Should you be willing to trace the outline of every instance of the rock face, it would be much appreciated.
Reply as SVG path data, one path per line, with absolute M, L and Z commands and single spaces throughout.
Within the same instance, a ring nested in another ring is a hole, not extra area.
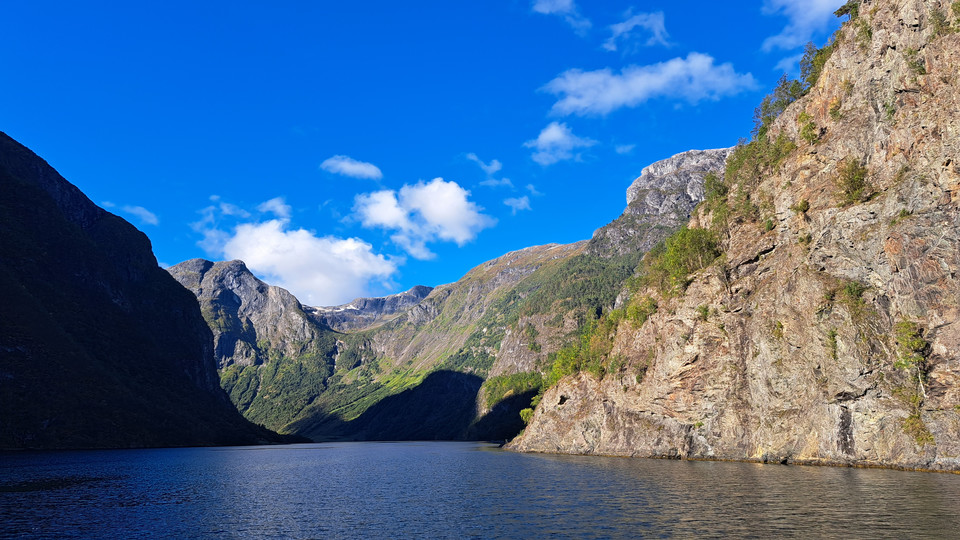
M 315 318 L 327 326 L 338 331 L 347 331 L 370 327 L 383 321 L 389 320 L 399 313 L 407 310 L 421 301 L 432 291 L 433 287 L 416 286 L 407 291 L 402 293 L 376 298 L 358 298 L 345 305 L 329 307 L 308 307 L 307 311 Z
M 201 259 L 193 259 L 171 267 L 167 270 L 176 280 L 198 297 L 203 315 L 213 331 L 215 356 L 221 369 L 234 364 L 245 366 L 263 364 L 270 358 L 270 354 L 297 357 L 313 353 L 325 354 L 326 350 L 318 351 L 317 347 L 331 330 L 314 319 L 291 293 L 279 287 L 267 285 L 252 274 L 242 261 L 213 262 Z
M 627 207 L 619 218 L 594 233 L 588 251 L 593 254 L 606 257 L 647 251 L 673 231 L 685 223 L 696 205 L 704 199 L 704 178 L 708 173 L 722 174 L 726 160 L 733 148 L 686 151 L 647 166 L 627 190 Z
M 703 199 L 703 177 L 710 172 L 718 173 L 723 171 L 727 157 L 733 151 L 733 147 L 721 149 L 703 150 L 689 150 L 649 165 L 642 170 L 641 175 L 627 188 L 626 201 L 632 213 L 643 215 L 655 215 L 666 216 L 685 221 L 695 205 Z
M 220 383 L 240 412 L 250 420 L 283 432 L 293 432 L 286 426 L 304 413 L 305 409 L 328 389 L 328 382 L 336 367 L 338 334 L 310 315 L 294 296 L 284 289 L 266 284 L 254 276 L 241 261 L 213 262 L 201 259 L 193 259 L 171 267 L 167 271 L 179 282 L 196 295 L 204 318 L 213 333 L 216 359 L 220 369 Z
M 0 133 L 0 432 L 1 448 L 60 448 L 246 444 L 277 437 L 247 422 L 236 412 L 219 386 L 211 336 L 193 296 L 157 266 L 148 238 L 124 220 L 96 206 L 48 164 L 5 134 Z
M 600 379 L 584 373 L 564 379 L 545 394 L 523 436 L 512 447 L 524 451 L 869 465 L 960 470 L 960 151 L 960 34 L 938 30 L 936 11 L 951 25 L 960 25 L 955 14 L 936 1 L 862 1 L 858 16 L 839 30 L 834 49 L 815 85 L 769 125 L 768 137 L 794 140 L 796 146 L 771 173 L 751 177 L 728 173 L 730 208 L 740 193 L 750 192 L 754 214 L 730 218 L 721 240 L 725 257 L 697 274 L 680 297 L 659 296 L 655 290 L 638 291 L 658 298 L 659 310 L 640 326 L 624 321 L 616 330 L 611 355 L 620 359 L 619 367 Z M 690 226 L 716 224 L 715 206 L 696 215 Z

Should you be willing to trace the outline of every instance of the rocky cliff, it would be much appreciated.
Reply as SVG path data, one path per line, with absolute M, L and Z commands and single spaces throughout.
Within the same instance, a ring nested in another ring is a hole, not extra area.
M 168 268 L 168 272 L 181 284 L 197 296 L 204 316 L 213 331 L 215 356 L 221 369 L 232 365 L 247 366 L 266 363 L 271 354 L 290 357 L 309 355 L 325 356 L 330 347 L 323 347 L 324 338 L 331 330 L 310 315 L 294 296 L 284 289 L 266 284 L 254 276 L 241 261 L 213 262 L 201 259 L 193 259 Z
M 282 431 L 328 388 L 328 381 L 336 368 L 338 342 L 336 333 L 309 314 L 304 306 L 289 292 L 279 287 L 267 285 L 252 274 L 242 261 L 213 262 L 201 259 L 192 259 L 169 268 L 168 272 L 185 287 L 197 296 L 203 316 L 213 333 L 215 354 L 220 370 L 220 383 L 240 412 L 250 420 Z
M 710 173 L 722 173 L 726 160 L 733 148 L 707 150 L 690 150 L 651 164 L 644 168 L 641 175 L 629 187 L 626 195 L 627 207 L 619 218 L 595 232 L 590 242 L 588 251 L 593 254 L 606 257 L 647 251 L 688 220 L 691 213 L 704 196 L 704 177 Z
M 892 466 L 925 469 L 960 469 L 960 213 L 960 39 L 958 13 L 942 1 L 861 1 L 830 45 L 807 60 L 804 82 L 783 84 L 762 106 L 756 138 L 730 155 L 722 185 L 715 186 L 687 229 L 667 243 L 666 250 L 650 257 L 632 293 L 640 316 L 611 320 L 605 368 L 569 375 L 545 393 L 525 432 L 511 447 L 526 451 Z M 689 275 L 676 270 L 685 262 L 664 255 L 700 254 Z
M 58 448 L 238 444 L 277 439 L 276 435 L 248 423 L 236 412 L 219 386 L 211 337 L 193 296 L 156 265 L 148 238 L 124 220 L 97 207 L 42 159 L 0 132 L 0 375 L 0 448 Z

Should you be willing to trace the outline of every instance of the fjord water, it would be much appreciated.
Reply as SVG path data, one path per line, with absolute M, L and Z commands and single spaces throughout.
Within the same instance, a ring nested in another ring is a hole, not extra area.
M 950 537 L 960 532 L 960 476 L 896 471 L 506 453 L 487 443 L 337 443 L 283 446 L 17 453 L 0 454 L 0 537 L 115 538 L 149 537 L 298 538 L 445 537 L 727 537 L 888 537 L 897 538 Z

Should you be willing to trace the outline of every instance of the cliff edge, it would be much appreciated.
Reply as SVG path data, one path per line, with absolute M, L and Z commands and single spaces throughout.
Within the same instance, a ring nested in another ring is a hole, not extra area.
M 650 257 L 631 292 L 636 316 L 610 322 L 597 339 L 610 345 L 605 365 L 566 376 L 544 394 L 525 431 L 510 447 L 522 451 L 745 460 L 960 470 L 960 122 L 960 16 L 942 1 L 860 1 L 831 44 L 808 58 L 804 81 L 784 83 L 761 107 L 756 138 L 731 153 L 722 183 L 712 186 L 688 227 Z M 700 254 L 699 264 L 668 256 Z

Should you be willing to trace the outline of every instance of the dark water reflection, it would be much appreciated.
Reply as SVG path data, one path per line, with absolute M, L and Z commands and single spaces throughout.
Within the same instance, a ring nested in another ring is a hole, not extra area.
M 104 537 L 227 538 L 512 537 L 655 537 L 948 538 L 960 535 L 960 476 L 895 471 L 512 454 L 487 445 L 466 443 L 337 443 L 291 446 L 0 454 L 0 537 Z

